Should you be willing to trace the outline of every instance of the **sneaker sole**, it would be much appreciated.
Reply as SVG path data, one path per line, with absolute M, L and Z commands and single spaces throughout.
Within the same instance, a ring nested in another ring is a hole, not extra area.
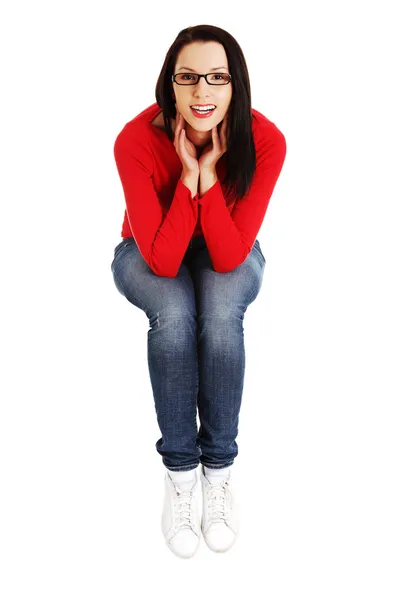
M 218 553 L 222 553 L 227 551 L 231 549 L 237 540 L 239 533 L 239 531 L 236 533 L 234 538 L 230 545 L 225 548 L 222 549 L 218 549 L 212 546 L 208 541 L 203 531 L 203 523 L 201 523 L 201 530 L 203 538 L 207 546 L 213 551 Z
M 200 540 L 200 536 L 196 547 L 193 553 L 189 555 L 185 555 L 181 554 L 174 549 L 169 542 L 166 541 L 166 544 L 170 551 L 180 558 L 192 558 L 198 551 L 200 544 L 201 538 Z

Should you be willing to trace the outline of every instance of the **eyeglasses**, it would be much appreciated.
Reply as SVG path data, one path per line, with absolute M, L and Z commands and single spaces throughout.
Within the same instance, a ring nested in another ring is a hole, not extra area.
M 209 85 L 224 85 L 229 84 L 232 78 L 230 74 L 224 73 L 192 74 L 194 73 L 179 73 L 172 76 L 171 80 L 179 85 L 195 85 L 200 81 L 200 77 L 204 77 Z

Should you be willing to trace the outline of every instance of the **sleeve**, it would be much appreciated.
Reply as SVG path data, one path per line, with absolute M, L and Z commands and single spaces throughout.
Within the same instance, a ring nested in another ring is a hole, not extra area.
M 258 233 L 263 222 L 269 201 L 283 166 L 286 154 L 286 140 L 283 134 L 271 121 L 269 127 L 263 129 L 263 133 L 257 137 L 256 148 L 256 169 L 252 183 L 244 197 L 237 201 L 230 215 L 219 179 L 198 201 L 200 208 L 200 221 L 214 270 L 218 272 L 228 272 L 234 269 L 243 262 L 252 249 Z
M 114 146 L 114 155 L 125 198 L 127 214 L 131 230 L 143 259 L 156 275 L 174 278 L 178 272 L 197 223 L 198 215 L 198 193 L 193 199 L 191 192 L 179 178 L 172 202 L 167 215 L 163 216 L 162 209 L 153 182 L 153 154 L 139 139 L 139 134 L 127 136 L 124 128 L 117 137 Z

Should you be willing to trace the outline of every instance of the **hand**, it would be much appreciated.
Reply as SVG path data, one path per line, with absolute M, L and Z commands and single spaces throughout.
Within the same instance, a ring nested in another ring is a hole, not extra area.
M 176 116 L 176 126 L 174 136 L 174 146 L 183 166 L 183 172 L 186 174 L 199 173 L 199 164 L 197 158 L 197 150 L 191 141 L 186 137 L 185 122 L 183 117 L 176 108 L 177 113 Z
M 224 118 L 222 124 L 219 134 L 216 126 L 212 128 L 212 141 L 204 147 L 201 155 L 199 158 L 199 164 L 200 170 L 215 170 L 217 162 L 227 149 L 227 134 L 228 114 L 227 112 Z

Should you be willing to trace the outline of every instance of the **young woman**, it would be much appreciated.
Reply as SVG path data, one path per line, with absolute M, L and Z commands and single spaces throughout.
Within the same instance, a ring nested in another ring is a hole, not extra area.
M 116 288 L 129 302 L 147 314 L 150 326 L 148 334 L 148 364 L 158 423 L 162 436 L 155 444 L 166 468 L 162 530 L 171 551 L 182 557 L 192 557 L 198 547 L 201 531 L 209 548 L 219 552 L 231 547 L 238 533 L 238 514 L 232 486 L 232 466 L 238 453 L 236 440 L 245 369 L 243 318 L 248 306 L 255 300 L 261 287 L 265 261 L 257 236 L 286 155 L 285 137 L 273 122 L 251 107 L 249 74 L 241 48 L 231 35 L 219 27 L 200 25 L 182 30 L 168 51 L 156 87 L 156 101 L 124 126 L 113 147 L 126 202 L 121 241 L 115 248 L 111 267 Z M 199 462 L 203 497 L 203 511 L 200 523 L 197 495 Z M 197 432 L 197 407 L 201 426 Z

